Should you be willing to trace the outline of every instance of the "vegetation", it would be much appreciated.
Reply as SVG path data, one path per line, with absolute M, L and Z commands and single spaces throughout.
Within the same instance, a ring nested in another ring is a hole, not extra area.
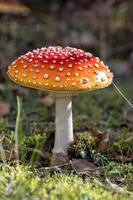
M 0 15 L 0 118 L 0 199 L 5 200 L 42 200 L 46 199 L 54 200 L 58 199 L 65 200 L 128 200 L 133 199 L 133 110 L 118 93 L 114 86 L 98 91 L 81 94 L 73 97 L 73 107 L 74 127 L 75 143 L 70 146 L 68 153 L 70 161 L 64 165 L 54 166 L 50 166 L 51 152 L 54 142 L 54 100 L 50 97 L 48 93 L 42 91 L 28 90 L 18 86 L 9 81 L 6 75 L 6 70 L 9 63 L 16 57 L 32 49 L 44 46 L 52 45 L 75 46 L 91 52 L 98 55 L 109 64 L 114 73 L 114 81 L 132 103 L 133 99 L 132 92 L 133 87 L 132 72 L 132 61 L 133 57 L 132 48 L 132 10 L 133 2 L 124 0 L 117 1 L 113 0 L 103 1 L 82 1 L 78 4 L 73 1 L 43 1 L 39 0 L 37 5 L 35 1 L 27 1 L 32 13 L 28 16 Z
M 132 199 L 132 197 L 130 193 L 126 192 L 123 194 L 112 191 L 109 190 L 107 186 L 103 185 L 98 179 L 94 178 L 87 178 L 87 179 L 83 181 L 79 176 L 71 174 L 69 176 L 64 174 L 58 174 L 56 173 L 52 175 L 49 175 L 45 176 L 42 174 L 38 176 L 38 172 L 34 171 L 34 174 L 29 168 L 22 166 L 19 168 L 14 169 L 13 167 L 0 167 L 4 170 L 0 173 L 1 177 L 0 194 L 0 195 L 3 200 L 9 199 L 13 200 L 24 199 L 33 199 L 37 200 L 50 199 L 56 200 L 57 199 L 61 199 L 66 200 L 64 199 L 79 200 L 77 199 L 84 200 L 90 200 L 92 199 L 97 200 L 101 200 L 106 198 L 108 200 L 112 200 L 112 199 L 116 200 L 120 199 L 123 200 L 128 199 Z

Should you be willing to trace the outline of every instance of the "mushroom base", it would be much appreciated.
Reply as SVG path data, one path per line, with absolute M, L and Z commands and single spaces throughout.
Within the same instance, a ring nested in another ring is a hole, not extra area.
M 51 160 L 51 162 L 50 166 L 59 166 L 64 168 L 68 167 L 69 159 L 67 155 L 63 153 L 53 153 Z
M 54 147 L 52 151 L 52 152 L 56 154 L 60 153 L 67 154 L 67 150 L 69 145 L 74 141 L 73 134 L 73 130 L 72 113 L 72 105 L 71 96 L 67 96 L 62 94 L 62 95 L 57 94 L 55 97 L 56 106 L 55 119 L 56 128 L 55 137 L 55 142 Z

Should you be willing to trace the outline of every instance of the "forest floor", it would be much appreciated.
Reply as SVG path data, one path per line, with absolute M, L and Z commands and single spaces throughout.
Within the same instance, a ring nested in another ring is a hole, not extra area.
M 133 111 L 113 86 L 97 91 L 77 95 L 73 97 L 73 115 L 75 142 L 69 149 L 68 153 L 70 161 L 63 165 L 50 167 L 51 149 L 53 148 L 55 127 L 54 124 L 54 100 L 46 93 L 41 91 L 29 90 L 17 86 L 11 82 L 0 86 L 1 93 L 0 98 L 0 161 L 0 200 L 40 200 L 49 199 L 54 200 L 58 199 L 65 200 L 128 200 L 133 199 L 133 167 L 132 163 L 133 159 Z M 130 100 L 133 101 L 132 91 L 133 87 L 133 80 L 129 78 L 117 81 L 117 85 Z M 16 143 L 15 132 L 18 140 L 19 158 L 15 151 L 16 147 Z M 19 98 L 15 97 L 19 94 Z

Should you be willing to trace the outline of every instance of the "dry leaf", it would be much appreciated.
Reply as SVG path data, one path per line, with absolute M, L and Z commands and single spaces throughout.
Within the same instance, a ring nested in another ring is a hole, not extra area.
M 3 116 L 10 113 L 10 104 L 6 102 L 2 101 L 0 101 L 0 116 Z
M 92 136 L 94 137 L 95 145 L 96 143 L 96 148 L 98 152 L 104 152 L 107 148 L 108 143 L 109 139 L 108 133 L 106 132 L 102 132 L 97 129 L 93 129 L 92 132 Z

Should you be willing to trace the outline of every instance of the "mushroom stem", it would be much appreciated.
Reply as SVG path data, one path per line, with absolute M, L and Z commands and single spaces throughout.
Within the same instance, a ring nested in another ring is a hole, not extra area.
M 62 94 L 56 94 L 55 98 L 56 106 L 56 110 L 55 115 L 56 113 L 55 121 L 56 125 L 55 142 L 53 150 L 53 153 L 57 154 L 58 153 L 68 154 L 67 153 L 67 149 L 70 144 L 74 141 L 73 134 L 73 130 L 72 113 L 72 102 L 71 97 L 70 95 Z

